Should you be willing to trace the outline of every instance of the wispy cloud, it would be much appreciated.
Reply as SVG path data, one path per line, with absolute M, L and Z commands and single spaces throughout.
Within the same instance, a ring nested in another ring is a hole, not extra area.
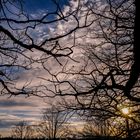
M 35 97 L 30 98 L 26 98 L 21 96 L 17 97 L 17 96 L 13 98 L 1 97 L 0 102 L 0 133 L 4 134 L 3 133 L 3 131 L 6 135 L 6 131 L 9 135 L 10 133 L 11 127 L 12 127 L 18 123 L 20 121 L 25 121 L 29 122 L 30 125 L 35 124 L 40 120 L 42 116 L 41 111 L 44 106 L 46 106 L 46 105 L 43 101 L 43 99 Z
M 19 96 L 19 97 L 10 98 L 2 97 L 0 100 L 0 128 L 3 129 L 9 127 L 10 127 L 18 122 L 18 121 L 23 120 L 29 121 L 32 123 L 38 121 L 41 116 L 41 109 L 47 107 L 45 103 L 44 104 L 43 99 L 36 97 L 24 98 L 23 96 Z M 77 25 L 77 22 L 74 16 L 70 16 L 68 20 L 66 21 L 61 21 L 54 25 L 45 27 L 46 26 L 37 26 L 36 30 L 31 35 L 36 38 L 36 42 L 39 43 L 41 42 L 43 38 L 48 38 L 48 35 L 58 35 L 63 34 L 70 31 L 72 29 Z M 37 77 L 42 77 L 47 79 L 51 78 L 47 71 L 45 71 L 41 65 L 36 63 L 32 65 L 32 69 L 28 71 L 21 70 L 18 74 L 17 72 L 17 77 L 15 81 L 17 87 L 21 87 L 28 82 L 31 82 L 31 87 L 38 85 L 43 83 L 47 85 L 47 83 L 43 81 L 43 82 Z M 93 39 L 90 35 L 91 31 L 89 27 L 85 29 L 81 29 L 64 38 L 59 40 L 59 43 L 64 47 L 71 47 L 74 45 L 89 43 L 92 43 Z M 91 22 L 90 18 L 91 19 L 95 18 L 90 15 L 87 17 L 84 16 L 87 14 L 87 8 L 85 4 L 76 15 L 79 21 L 80 26 L 81 26 L 85 23 L 85 19 L 87 22 Z M 46 62 L 45 64 L 47 69 L 49 70 L 53 73 L 61 71 L 62 68 L 55 59 L 51 59 L 49 58 Z M 79 59 L 83 57 L 82 56 L 81 50 L 78 49 L 80 48 L 73 48 L 74 52 L 71 56 L 72 57 L 76 58 L 79 62 L 78 64 L 72 61 L 69 61 L 67 69 L 73 66 L 74 65 L 77 67 L 82 64 L 82 59 Z M 66 15 L 72 11 L 76 10 L 78 6 L 78 0 L 77 1 L 73 0 L 70 1 L 70 6 L 65 6 L 63 12 L 64 15 Z M 31 57 L 35 59 L 39 58 L 42 54 L 39 52 L 32 50 L 35 52 L 25 52 L 25 55 Z M 60 60 L 63 64 L 66 61 L 62 58 Z M 36 14 L 32 15 L 34 19 L 37 15 Z M 87 0 L 83 0 L 83 4 L 85 2 L 86 4 Z M 92 29 L 94 25 L 92 25 Z M 64 76 L 60 77 L 60 79 Z M 22 61 L 22 56 L 21 59 Z
M 27 102 L 21 101 L 23 102 L 15 100 L 3 99 L 4 100 L 0 100 L 0 107 L 7 108 L 5 107 L 12 108 L 10 107 L 20 106 L 24 107 L 29 106 L 35 106 L 35 105 L 29 102 Z

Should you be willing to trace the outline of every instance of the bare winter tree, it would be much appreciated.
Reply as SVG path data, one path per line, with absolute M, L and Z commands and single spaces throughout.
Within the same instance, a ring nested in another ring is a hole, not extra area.
M 139 138 L 140 125 L 139 118 L 140 117 L 139 112 L 139 105 L 131 106 L 130 105 L 128 102 L 125 106 L 122 102 L 117 108 L 116 106 L 116 110 L 110 109 L 113 107 L 115 108 L 114 106 L 103 106 L 98 108 L 92 107 L 94 108 L 84 110 L 84 119 L 86 119 L 89 124 L 90 128 L 89 126 L 90 129 L 86 129 L 88 133 L 89 132 L 92 133 L 92 128 L 94 128 L 93 130 L 98 132 L 100 136 L 113 136 L 119 139 L 120 138 L 125 137 L 129 139 L 132 139 Z M 127 105 L 129 104 L 129 106 Z M 86 128 L 88 128 L 87 126 Z
M 90 122 L 86 122 L 83 128 L 81 133 L 82 137 L 88 138 L 92 138 L 96 136 L 99 136 L 99 133 L 95 124 L 92 122 L 88 123 Z
M 71 112 L 69 112 L 65 110 L 61 110 L 61 108 L 59 107 L 57 107 L 53 105 L 50 108 L 46 109 L 43 113 L 43 119 L 40 125 L 39 125 L 37 130 L 39 134 L 43 137 L 51 139 L 60 138 L 65 138 L 71 135 L 71 130 L 72 132 L 71 128 L 70 123 L 69 121 L 72 115 Z
M 139 93 L 140 89 L 139 80 L 140 66 L 138 60 L 140 60 L 139 55 L 138 38 L 138 34 L 139 30 L 138 27 L 139 23 L 138 18 L 138 14 L 139 10 L 138 5 L 138 0 L 123 0 L 117 1 L 111 0 L 97 1 L 87 1 L 78 1 L 81 3 L 76 5 L 81 12 L 77 16 L 79 21 L 86 16 L 87 22 L 93 20 L 91 25 L 86 29 L 79 31 L 75 31 L 75 42 L 76 46 L 79 51 L 78 55 L 74 54 L 76 60 L 81 63 L 73 63 L 67 62 L 63 68 L 61 74 L 60 72 L 55 75 L 52 75 L 53 79 L 48 82 L 53 82 L 54 90 L 50 89 L 48 90 L 56 96 L 66 96 L 65 100 L 65 106 L 74 109 L 80 109 L 84 110 L 87 115 L 96 117 L 106 120 L 113 117 L 125 117 L 118 113 L 120 110 L 119 106 L 126 106 L 132 109 L 135 117 L 130 117 L 128 118 L 138 123 L 139 113 L 139 109 L 140 95 Z M 80 15 L 82 18 L 78 17 Z
M 82 65 L 78 70 L 74 66 L 70 68 L 65 67 L 62 73 L 70 76 L 73 74 L 77 75 L 78 79 L 74 78 L 72 82 L 68 81 L 61 82 L 58 77 L 60 73 L 54 77 L 56 81 L 61 84 L 64 84 L 64 82 L 71 87 L 71 91 L 73 92 L 73 96 L 88 95 L 92 96 L 102 92 L 108 91 L 106 92 L 110 93 L 117 92 L 126 97 L 130 100 L 139 102 L 139 67 L 137 61 L 139 55 L 136 53 L 139 52 L 136 42 L 137 42 L 137 16 L 138 9 L 137 6 L 137 0 L 130 0 L 126 1 L 124 0 L 115 2 L 115 1 L 108 0 L 100 3 L 95 1 L 95 2 L 86 3 L 87 5 L 87 13 L 89 8 L 92 9 L 90 15 L 92 15 L 94 21 L 92 25 L 88 28 L 86 34 L 89 34 L 83 38 L 88 38 L 91 42 L 86 44 L 80 43 L 80 47 L 83 46 L 84 51 L 82 52 L 86 55 L 82 55 L 81 59 Z M 64 92 L 60 89 L 61 90 L 56 90 L 56 96 L 59 91 L 63 92 L 62 96 L 63 95 L 72 95 L 71 92 Z M 136 70 L 138 72 L 132 72 Z M 80 83 L 84 83 L 85 87 L 84 85 Z M 135 53 L 135 49 L 137 50 Z
M 20 121 L 22 122 L 19 122 L 16 126 L 12 128 L 12 134 L 11 134 L 13 138 L 28 139 L 33 137 L 34 133 L 34 128 L 33 130 L 32 126 L 28 125 L 25 121 Z
M 83 28 L 89 26 L 90 24 L 86 23 L 82 26 L 79 25 L 79 22 L 75 15 L 79 9 L 76 9 L 67 14 L 63 14 L 60 4 L 61 1 L 52 0 L 52 5 L 53 3 L 55 8 L 51 11 L 46 10 L 40 13 L 39 12 L 35 13 L 34 12 L 35 16 L 25 10 L 25 5 L 24 1 L 20 0 L 1 0 L 0 3 L 0 58 L 1 56 L 0 65 L 0 81 L 1 91 L 0 89 L 1 94 L 8 94 L 12 95 L 25 94 L 36 94 L 36 90 L 29 90 L 27 83 L 21 86 L 17 86 L 16 83 L 18 79 L 18 74 L 26 70 L 31 69 L 33 63 L 40 63 L 45 66 L 47 62 L 48 64 L 48 59 L 51 58 L 55 60 L 58 64 L 62 65 L 62 62 L 58 59 L 61 57 L 68 57 L 72 54 L 73 50 L 73 43 L 71 46 L 67 47 L 60 45 L 59 40 L 72 33 L 79 28 Z M 57 25 L 58 22 L 68 22 L 69 16 L 75 20 L 75 25 L 71 29 L 64 33 L 60 32 L 56 34 L 55 33 L 51 34 L 50 31 L 53 27 Z M 49 69 L 47 65 L 44 69 Z
M 137 5 L 137 0 L 131 0 L 113 1 L 110 0 L 102 2 L 91 2 L 84 4 L 88 6 L 83 10 L 89 12 L 94 21 L 92 25 L 86 30 L 86 34 L 83 38 L 90 39 L 91 42 L 87 43 L 79 43 L 78 41 L 77 47 L 79 44 L 79 51 L 82 47 L 82 52 L 80 57 L 76 56 L 79 61 L 80 58 L 80 66 L 75 65 L 69 66 L 69 63 L 66 64 L 61 73 L 57 73 L 56 75 L 53 75 L 53 80 L 49 82 L 53 82 L 55 91 L 50 91 L 56 95 L 61 96 L 72 96 L 76 99 L 78 104 L 85 107 L 89 108 L 93 106 L 101 107 L 102 106 L 109 106 L 115 109 L 117 105 L 123 102 L 134 103 L 133 101 L 139 102 L 139 65 L 137 61 L 139 55 L 136 53 L 140 50 L 134 51 L 138 48 L 136 43 L 137 41 L 137 14 L 138 10 Z M 92 11 L 88 11 L 89 8 Z M 136 70 L 138 72 L 132 72 Z

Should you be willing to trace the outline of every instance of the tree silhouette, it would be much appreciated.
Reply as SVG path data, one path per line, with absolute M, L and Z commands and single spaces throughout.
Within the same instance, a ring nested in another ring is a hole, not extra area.
M 33 130 L 32 126 L 30 126 L 24 121 L 20 121 L 22 122 L 19 122 L 16 126 L 12 128 L 12 132 L 11 136 L 14 138 L 24 139 L 28 139 L 33 137 L 34 130 Z
M 72 115 L 67 111 L 65 110 L 61 110 L 61 108 L 59 107 L 54 106 L 56 105 L 52 105 L 51 107 L 46 109 L 43 113 L 43 119 L 41 123 L 41 125 L 40 123 L 37 130 L 39 134 L 43 137 L 51 139 L 61 138 L 65 138 L 69 136 L 70 135 L 72 130 L 70 129 L 70 125 L 69 121 Z
M 74 96 L 79 104 L 84 105 L 83 101 L 84 97 L 89 101 L 85 103 L 90 107 L 94 101 L 98 100 L 103 100 L 102 96 L 105 96 L 111 100 L 117 103 L 119 98 L 124 97 L 124 101 L 126 99 L 133 101 L 139 102 L 139 71 L 138 54 L 139 50 L 135 51 L 137 49 L 139 49 L 136 44 L 138 36 L 137 33 L 137 15 L 138 9 L 136 5 L 137 1 L 131 0 L 125 1 L 125 0 L 114 2 L 116 1 L 107 0 L 109 1 L 105 1 L 99 5 L 96 1 L 92 3 L 85 3 L 88 5 L 85 9 L 88 13 L 90 8 L 90 14 L 94 21 L 92 25 L 87 29 L 86 34 L 83 38 L 90 39 L 91 42 L 87 43 L 79 43 L 78 41 L 79 51 L 82 48 L 83 53 L 81 57 L 75 56 L 80 62 L 80 65 L 76 63 L 70 67 L 68 61 L 66 64 L 61 73 L 60 72 L 55 75 L 52 75 L 53 79 L 52 81 L 50 80 L 54 85 L 54 91 L 51 92 L 57 96 Z M 63 76 L 63 80 L 59 78 Z
M 60 7 L 60 3 L 54 0 L 51 1 L 55 4 L 53 12 L 45 11 L 42 13 L 36 12 L 34 18 L 31 13 L 25 11 L 25 5 L 24 1 L 20 0 L 19 1 L 1 0 L 0 3 L 0 58 L 1 56 L 0 65 L 0 76 L 1 94 L 6 94 L 15 95 L 22 94 L 26 95 L 32 94 L 36 95 L 37 91 L 36 89 L 30 89 L 29 87 L 30 81 L 21 86 L 17 86 L 18 77 L 17 74 L 27 70 L 31 69 L 34 63 L 45 64 L 45 69 L 49 70 L 47 63 L 48 63 L 48 59 L 53 59 L 58 62 L 58 64 L 62 65 L 59 59 L 61 57 L 69 57 L 73 52 L 73 48 L 72 50 L 73 45 L 67 47 L 60 45 L 59 40 L 72 33 L 79 28 L 83 28 L 89 26 L 88 24 L 82 25 L 84 26 L 79 26 L 79 22 L 75 16 L 76 10 L 71 12 L 67 14 L 63 14 L 62 10 Z M 61 21 L 66 22 L 68 17 L 73 17 L 76 23 L 74 27 L 64 33 L 50 34 L 51 27 L 57 25 L 57 23 Z
M 80 1 L 76 8 L 80 6 L 79 11 L 81 11 L 81 16 L 80 13 L 81 19 L 87 15 L 87 22 L 92 20 L 93 21 L 91 25 L 85 29 L 80 31 L 75 31 L 75 46 L 79 52 L 77 56 L 76 52 L 73 57 L 80 63 L 72 63 L 68 61 L 67 62 L 61 72 L 52 75 L 52 79 L 47 81 L 51 82 L 54 87 L 53 89 L 46 88 L 48 91 L 54 94 L 54 96 L 61 96 L 65 97 L 65 101 L 62 103 L 65 107 L 77 110 L 83 110 L 84 114 L 96 117 L 100 119 L 107 120 L 114 117 L 125 117 L 120 114 L 118 114 L 119 110 L 118 106 L 125 105 L 135 110 L 134 113 L 137 117 L 128 118 L 134 123 L 139 123 L 136 118 L 139 117 L 139 101 L 140 103 L 139 88 L 140 88 L 139 81 L 140 66 L 138 62 L 139 58 L 138 35 L 139 30 L 138 27 L 139 22 L 138 19 L 138 7 L 137 0 L 122 0 L 118 1 L 110 0 L 103 1 L 90 1 L 86 2 Z M 78 17 L 78 18 L 80 22 L 80 17 Z M 81 36 L 79 35 L 81 32 Z

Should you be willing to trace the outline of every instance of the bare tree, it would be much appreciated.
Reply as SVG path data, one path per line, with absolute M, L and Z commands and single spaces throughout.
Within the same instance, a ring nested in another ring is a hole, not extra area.
M 17 1 L 10 2 L 1 0 L 1 23 L 0 27 L 1 37 L 1 48 L 0 50 L 1 58 L 3 58 L 1 67 L 5 70 L 0 70 L 1 76 L 0 82 L 2 87 L 1 93 L 11 93 L 12 95 L 25 94 L 29 89 L 24 86 L 20 89 L 13 87 L 13 81 L 15 77 L 12 76 L 10 80 L 9 78 L 13 71 L 13 67 L 20 68 L 30 68 L 32 63 L 35 62 L 41 63 L 44 69 L 46 69 L 49 74 L 52 75 L 52 79 L 47 80 L 53 85 L 40 85 L 40 88 L 46 89 L 38 93 L 37 94 L 37 89 L 28 93 L 44 97 L 54 94 L 50 97 L 59 96 L 66 96 L 71 98 L 65 98 L 65 105 L 72 109 L 83 109 L 87 115 L 94 116 L 106 120 L 113 117 L 123 116 L 118 114 L 119 110 L 118 106 L 121 104 L 125 104 L 134 110 L 136 109 L 135 113 L 137 117 L 130 119 L 134 121 L 138 121 L 135 118 L 139 117 L 139 111 L 138 109 L 140 100 L 139 91 L 140 91 L 139 80 L 140 67 L 139 62 L 140 58 L 139 54 L 138 39 L 139 28 L 138 27 L 139 23 L 138 16 L 139 11 L 138 4 L 138 0 L 121 0 L 117 1 L 111 0 L 83 1 L 85 0 L 70 1 L 74 8 L 74 11 L 69 7 L 64 14 L 58 2 L 54 0 L 54 3 L 57 7 L 55 11 L 51 13 L 46 13 L 40 18 L 34 18 L 23 11 L 21 0 L 18 6 L 17 12 L 19 13 L 7 12 L 12 10 L 7 8 L 9 4 L 16 5 Z M 62 23 L 64 25 L 70 22 L 74 25 L 62 32 L 53 33 L 46 37 L 43 33 L 37 33 L 39 26 L 43 27 L 55 23 Z M 50 72 L 47 67 L 47 61 L 50 57 L 56 60 L 60 65 L 64 64 L 61 72 L 53 73 Z M 78 57 L 75 52 L 74 55 L 75 61 L 70 65 L 71 60 L 64 62 L 60 61 L 59 57 L 63 57 L 70 56 L 74 50 L 80 50 L 80 54 Z M 26 52 L 35 50 L 38 51 L 42 54 L 39 58 L 33 58 L 27 55 Z M 67 39 L 67 41 L 74 42 L 68 47 L 63 44 L 63 39 Z M 57 18 L 53 18 L 48 21 L 48 17 L 56 15 Z M 39 36 L 43 39 L 35 41 Z M 19 63 L 20 58 L 24 58 L 22 62 Z M 76 1 L 76 6 L 72 4 Z M 12 14 L 15 18 L 11 19 Z M 85 32 L 80 36 L 78 34 Z M 82 42 L 78 41 L 82 38 Z M 12 71 L 8 69 L 12 67 Z M 43 76 L 42 80 L 46 80 Z M 36 34 L 37 38 L 33 36 Z M 7 60 L 6 64 L 4 60 Z M 81 63 L 77 63 L 78 60 Z
M 87 3 L 84 6 L 86 5 L 85 11 L 89 12 L 90 8 L 90 14 L 94 21 L 92 25 L 88 28 L 86 34 L 83 38 L 90 38 L 91 43 L 78 43 L 77 46 L 79 45 L 80 50 L 82 47 L 83 54 L 79 57 L 80 65 L 76 64 L 71 67 L 67 62 L 63 69 L 63 70 L 55 75 L 52 75 L 53 79 L 48 81 L 53 82 L 54 90 L 48 90 L 57 96 L 70 96 L 77 101 L 77 105 L 87 108 L 97 108 L 97 110 L 106 110 L 106 108 L 110 108 L 107 114 L 113 114 L 112 112 L 117 110 L 117 105 L 126 102 L 129 104 L 133 104 L 132 106 L 139 105 L 139 103 L 134 103 L 133 101 L 139 102 L 139 71 L 136 54 L 135 48 L 138 48 L 136 43 L 137 37 L 136 31 L 137 25 L 137 1 L 131 0 L 127 1 L 123 0 L 115 2 L 115 1 L 108 0 L 100 3 L 99 5 L 99 1 Z M 82 3 L 80 6 L 83 7 Z M 133 70 L 136 71 L 138 72 L 133 72 Z
M 12 134 L 11 134 L 13 138 L 28 139 L 33 137 L 34 133 L 34 128 L 33 130 L 32 126 L 28 125 L 27 122 L 23 121 L 19 122 L 16 126 L 12 128 Z
M 17 74 L 25 70 L 31 69 L 33 63 L 38 63 L 43 64 L 43 66 L 49 73 L 48 63 L 48 59 L 52 59 L 58 62 L 58 64 L 62 65 L 64 63 L 58 58 L 63 57 L 69 57 L 73 52 L 73 43 L 69 47 L 60 45 L 59 40 L 69 35 L 79 28 L 83 28 L 91 25 L 87 23 L 80 27 L 79 22 L 75 15 L 79 9 L 76 9 L 66 14 L 63 13 L 59 2 L 55 0 L 52 0 L 52 4 L 54 4 L 56 8 L 49 12 L 48 9 L 42 13 L 38 13 L 40 12 L 34 13 L 36 17 L 33 17 L 31 13 L 27 13 L 25 10 L 25 3 L 21 0 L 17 1 L 11 0 L 4 1 L 6 0 L 1 0 L 0 3 L 0 58 L 1 56 L 0 65 L 0 78 L 1 94 L 7 94 L 14 95 L 23 94 L 27 95 L 32 94 L 37 94 L 37 89 L 30 89 L 29 86 L 30 82 L 25 84 L 21 86 L 16 86 L 18 79 Z M 58 22 L 62 22 L 67 23 L 69 17 L 75 19 L 75 25 L 71 29 L 64 33 L 60 32 L 56 34 L 55 32 L 53 33 L 50 32 L 51 27 L 58 24 Z
M 91 137 L 99 136 L 99 133 L 97 129 L 95 124 L 92 123 L 94 122 L 89 122 L 91 123 L 87 122 L 84 126 L 81 133 L 82 137 L 93 138 Z
M 46 109 L 43 113 L 43 120 L 40 125 L 39 125 L 37 130 L 40 135 L 46 138 L 52 139 L 59 138 L 65 138 L 71 135 L 70 123 L 69 121 L 72 115 L 71 112 L 65 111 L 66 110 L 61 110 L 61 108 L 59 107 L 57 107 L 53 105 L 50 108 Z
M 83 51 L 82 57 L 79 57 L 81 64 L 79 68 L 77 68 L 77 64 L 70 66 L 68 65 L 69 63 L 66 64 L 62 72 L 62 73 L 57 73 L 57 75 L 52 75 L 55 80 L 51 81 L 59 84 L 55 84 L 56 89 L 54 93 L 57 95 L 65 96 L 66 95 L 74 96 L 77 98 L 84 95 L 93 97 L 103 92 L 108 95 L 119 93 L 120 96 L 126 97 L 130 100 L 139 102 L 139 66 L 137 62 L 139 55 L 135 51 L 139 52 L 136 42 L 137 42 L 137 28 L 138 23 L 137 18 L 137 14 L 138 10 L 137 5 L 137 0 L 127 0 L 129 1 L 122 0 L 117 2 L 109 0 L 102 2 L 96 1 L 87 3 L 83 6 L 87 5 L 85 11 L 90 13 L 91 18 L 93 18 L 93 23 L 86 31 L 87 35 L 83 35 L 83 39 L 86 38 L 90 39 L 91 43 L 79 43 L 78 41 L 77 47 L 79 44 L 79 50 L 82 45 Z M 59 78 L 62 74 L 65 79 L 61 80 Z M 66 89 L 61 88 L 64 84 L 66 85 Z M 72 77 L 74 75 L 72 80 L 65 77 Z M 82 3 L 80 6 L 83 7 Z
M 62 72 L 56 73 L 54 76 L 52 73 L 52 80 L 48 80 L 53 83 L 54 89 L 47 90 L 57 96 L 65 97 L 65 105 L 67 108 L 83 110 L 86 115 L 91 116 L 97 117 L 104 120 L 108 120 L 109 118 L 118 117 L 124 118 L 120 112 L 119 107 L 120 105 L 129 107 L 134 110 L 135 117 L 128 117 L 133 123 L 138 122 L 136 118 L 139 118 L 139 107 L 140 97 L 139 93 L 140 89 L 139 80 L 140 66 L 138 62 L 139 58 L 139 48 L 137 43 L 138 41 L 138 31 L 139 33 L 138 24 L 139 24 L 138 17 L 139 8 L 138 7 L 137 0 L 122 0 L 118 1 L 110 0 L 106 0 L 102 1 L 83 1 L 78 1 L 81 3 L 77 7 L 81 13 L 81 17 L 86 17 L 87 22 L 93 20 L 92 24 L 84 30 L 80 31 L 75 31 L 75 45 L 80 52 L 77 56 L 74 54 L 77 61 L 81 63 L 73 63 L 67 62 L 63 68 Z M 78 41 L 83 38 L 82 42 Z M 78 17 L 79 22 L 80 21 L 80 17 Z M 82 32 L 81 37 L 79 34 Z M 89 39 L 90 41 L 86 43 Z
M 101 136 L 112 136 L 122 139 L 120 138 L 125 137 L 129 139 L 134 139 L 139 137 L 140 126 L 139 117 L 140 117 L 138 111 L 139 113 L 139 107 L 137 106 L 130 107 L 130 105 L 125 106 L 123 103 L 122 105 L 118 106 L 116 110 L 111 112 L 110 108 L 105 108 L 103 107 L 99 109 L 99 112 L 97 112 L 97 108 L 94 109 L 96 110 L 91 110 L 93 109 L 86 111 L 87 112 L 83 115 L 87 115 L 84 117 L 87 118 L 88 122 L 90 122 L 91 125 L 92 123 L 95 129 L 96 127 L 96 131 L 97 129 L 99 134 Z

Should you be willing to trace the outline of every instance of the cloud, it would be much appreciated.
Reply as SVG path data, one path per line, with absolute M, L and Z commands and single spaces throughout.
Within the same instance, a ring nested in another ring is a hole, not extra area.
M 10 128 L 11 126 L 15 125 L 20 118 L 16 116 L 4 113 L 1 114 L 0 112 L 0 129 L 6 128 Z
M 0 128 L 2 125 L 2 128 L 6 127 L 10 127 L 20 120 L 25 120 L 33 122 L 37 121 L 41 115 L 41 112 L 40 114 L 42 108 L 47 107 L 45 103 L 44 103 L 42 99 L 35 97 L 27 98 L 23 98 L 23 96 L 18 96 L 20 97 L 15 97 L 11 99 L 3 99 L 5 98 L 0 99 L 0 120 L 2 120 L 0 123 Z M 72 29 L 77 25 L 77 22 L 73 15 L 69 17 L 66 22 L 62 21 L 58 22 L 54 27 L 54 25 L 45 27 L 46 26 L 38 26 L 35 30 L 35 32 L 32 32 L 32 36 L 35 37 L 37 42 L 39 43 L 41 42 L 43 37 L 48 39 L 48 34 L 49 32 L 52 36 L 56 35 L 63 34 L 70 31 Z M 87 43 L 92 43 L 93 39 L 89 34 L 90 28 L 85 28 L 87 29 L 81 29 L 64 38 L 59 40 L 59 42 L 64 48 L 69 47 L 71 47 L 75 45 L 74 49 L 73 47 L 74 53 L 70 56 L 75 58 L 80 62 L 82 62 L 82 54 L 80 49 L 75 47 L 77 45 L 81 43 L 83 45 Z M 18 87 L 22 87 L 25 83 L 30 82 L 31 82 L 31 87 L 34 87 L 42 82 L 41 81 L 38 77 L 42 77 L 47 79 L 51 78 L 49 74 L 43 69 L 41 65 L 36 63 L 31 66 L 33 67 L 31 70 L 27 71 L 22 70 L 21 72 L 16 75 L 18 75 L 16 81 L 17 82 L 16 86 Z M 48 61 L 46 58 L 46 68 L 50 70 L 54 73 L 57 72 L 61 71 L 62 68 L 55 59 L 50 59 L 49 57 Z M 81 9 L 80 10 L 76 15 L 80 25 L 81 26 L 85 23 L 86 17 L 85 16 L 87 13 L 87 9 L 86 5 L 82 5 Z M 66 15 L 76 9 L 78 5 L 78 0 L 71 0 L 70 2 L 70 6 L 65 6 L 63 11 L 64 15 Z M 27 54 L 25 55 L 35 59 L 39 58 L 42 54 L 41 53 L 37 51 L 31 52 L 28 51 L 24 53 Z M 76 62 L 69 61 L 67 69 L 73 66 L 79 67 L 82 63 L 74 63 Z M 89 20 L 95 18 L 90 15 L 90 14 L 87 18 Z M 58 59 L 63 63 L 66 61 L 62 58 Z M 42 84 L 44 83 L 47 87 L 47 83 L 43 81 Z M 85 0 L 81 1 L 83 2 L 83 3 L 87 1 Z M 31 15 L 35 17 L 37 15 Z M 60 80 L 62 77 L 64 76 L 60 76 Z M 46 94 L 48 94 L 47 90 L 46 92 L 45 90 Z M 21 56 L 22 61 L 18 61 L 20 62 L 23 61 Z M 94 25 L 92 25 L 92 29 Z M 88 36 L 87 38 L 84 36 Z M 73 78 L 75 77 L 71 77 L 71 79 Z
M 82 48 L 81 50 L 77 47 L 76 46 L 81 43 L 83 45 L 90 43 L 92 44 L 93 40 L 90 35 L 90 28 L 83 28 L 85 29 L 80 29 L 70 35 L 59 40 L 60 45 L 65 48 L 74 46 L 73 51 L 74 51 L 72 55 L 70 56 L 79 61 L 79 63 L 74 63 L 76 62 L 69 61 L 67 67 L 68 68 L 72 67 L 73 65 L 78 68 L 83 63 L 83 59 L 81 59 L 83 56 Z M 77 20 L 73 17 L 75 16 L 69 16 L 67 20 L 68 21 L 60 21 L 55 24 L 55 26 L 49 26 L 38 25 L 34 31 L 36 32 L 31 32 L 36 39 L 36 40 L 39 44 L 43 38 L 47 38 L 48 36 L 49 35 L 54 36 L 58 35 L 63 34 L 70 31 L 71 30 L 76 27 L 77 24 Z M 48 73 L 48 72 L 44 70 L 41 64 L 36 63 L 32 65 L 32 69 L 27 71 L 23 71 L 18 74 L 16 81 L 16 87 L 21 87 L 27 84 L 28 83 L 30 83 L 29 88 L 37 86 L 41 84 L 47 85 L 48 83 L 43 81 L 37 77 L 42 77 L 47 79 L 51 79 L 51 77 Z M 81 6 L 82 5 L 80 10 L 76 13 L 75 11 L 75 15 L 79 21 L 80 26 L 82 26 L 85 22 L 87 19 L 87 23 L 92 21 L 89 21 L 94 18 L 91 13 L 87 18 L 86 16 L 88 12 L 88 8 L 86 4 L 88 0 L 84 0 L 80 1 Z M 53 73 L 59 72 L 63 69 L 62 68 L 54 58 L 48 58 L 50 59 L 45 59 L 45 63 L 44 63 L 46 68 Z M 69 6 L 64 6 L 63 11 L 63 15 L 67 15 L 78 8 L 79 1 L 77 0 L 71 0 Z M 35 50 L 33 50 L 34 52 L 27 51 L 25 54 L 30 57 L 36 59 L 40 58 L 43 54 Z M 58 59 L 64 64 L 66 61 L 66 59 L 62 58 Z M 46 47 L 51 47 L 51 43 L 49 46 L 43 46 Z M 94 25 L 92 25 L 92 29 Z
M 3 99 L 5 100 L 0 100 L 0 107 L 5 107 L 3 108 L 8 107 L 9 108 L 19 106 L 23 106 L 21 107 L 25 106 L 23 107 L 30 106 L 35 106 L 35 105 L 29 102 L 19 101 L 13 100 Z
M 13 121 L 5 120 L 0 120 L 0 129 L 7 128 L 12 128 L 10 127 L 17 124 L 17 122 L 12 120 Z
M 42 98 L 34 97 L 33 96 L 31 97 L 26 98 L 23 96 L 17 96 L 9 98 L 8 98 L 5 96 L 4 96 L 0 98 L 0 110 L 6 109 L 5 110 L 8 108 L 14 110 L 21 110 L 29 108 L 28 109 L 34 108 L 36 111 L 36 109 L 40 109 L 41 107 L 45 105 L 45 103 L 44 103 Z
M 3 130 L 5 128 L 10 128 L 16 124 L 20 121 L 27 121 L 34 124 L 35 123 L 40 120 L 41 116 L 42 116 L 41 111 L 44 106 L 46 106 L 46 105 L 43 101 L 43 99 L 35 97 L 29 98 L 25 98 L 21 96 L 17 97 L 17 96 L 13 98 L 11 98 L 1 97 L 0 102 L 0 129 Z

